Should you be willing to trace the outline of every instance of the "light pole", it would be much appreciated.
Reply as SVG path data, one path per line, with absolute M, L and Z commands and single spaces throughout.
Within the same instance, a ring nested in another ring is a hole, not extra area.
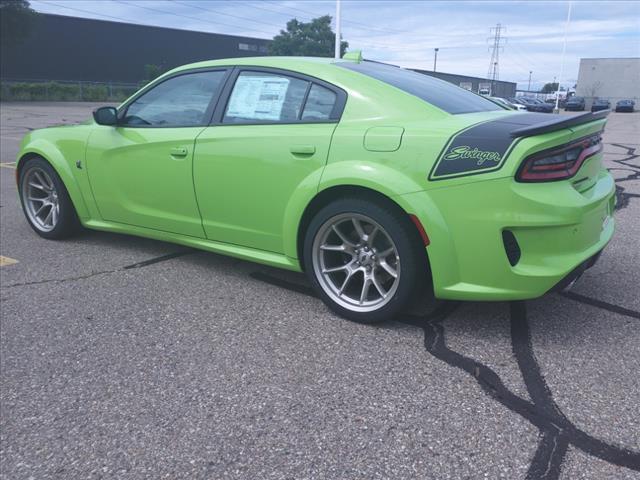
M 437 61 L 437 57 L 439 49 L 440 48 L 434 48 L 434 65 L 433 70 L 435 73 L 436 69 Z
M 335 48 L 335 59 L 341 59 L 341 0 L 336 0 L 336 15 Z
M 529 72 L 528 89 L 526 90 L 530 91 L 531 85 L 532 71 L 529 71 Z
M 560 74 L 558 80 L 558 87 L 556 93 L 556 100 L 555 104 L 554 113 L 559 113 L 559 104 L 560 84 L 562 80 L 564 73 L 564 63 L 566 48 L 566 44 L 567 32 L 569 27 L 571 16 L 572 3 L 573 2 L 569 1 L 568 6 L 567 17 L 564 30 L 564 36 L 562 52 Z

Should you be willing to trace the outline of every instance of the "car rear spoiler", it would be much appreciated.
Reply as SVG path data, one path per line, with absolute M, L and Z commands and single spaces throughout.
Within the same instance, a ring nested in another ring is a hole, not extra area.
M 516 129 L 510 132 L 510 136 L 514 138 L 532 136 L 550 132 L 606 118 L 611 110 L 608 109 L 595 112 L 589 112 L 577 115 L 557 117 L 552 120 L 535 124 L 528 126 Z

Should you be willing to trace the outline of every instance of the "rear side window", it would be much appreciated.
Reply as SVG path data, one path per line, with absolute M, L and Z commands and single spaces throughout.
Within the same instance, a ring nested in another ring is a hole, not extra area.
M 326 88 L 316 84 L 313 84 L 309 92 L 301 119 L 304 121 L 325 120 L 329 120 L 337 99 L 336 93 Z
M 302 107 L 310 82 L 308 81 L 283 75 L 261 72 L 244 71 L 238 76 L 229 99 L 222 123 L 248 123 L 295 122 L 299 119 Z
M 388 65 L 365 61 L 360 63 L 344 62 L 337 62 L 335 65 L 361 73 L 391 85 L 417 97 L 451 114 L 457 114 L 499 110 L 503 110 L 498 105 L 480 96 L 442 80 L 419 73 Z

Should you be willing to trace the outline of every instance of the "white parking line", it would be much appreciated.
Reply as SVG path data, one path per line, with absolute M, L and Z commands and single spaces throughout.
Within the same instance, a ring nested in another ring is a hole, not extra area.
M 19 263 L 18 260 L 12 259 L 14 258 L 7 257 L 0 255 L 0 267 L 3 267 Z

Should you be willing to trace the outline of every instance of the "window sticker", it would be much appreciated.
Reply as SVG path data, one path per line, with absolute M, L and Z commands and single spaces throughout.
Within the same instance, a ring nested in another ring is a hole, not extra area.
M 289 84 L 289 79 L 270 75 L 268 76 L 246 76 L 240 75 L 237 80 L 230 100 L 226 116 L 246 119 L 267 120 L 276 121 L 280 120 L 282 110 Z

